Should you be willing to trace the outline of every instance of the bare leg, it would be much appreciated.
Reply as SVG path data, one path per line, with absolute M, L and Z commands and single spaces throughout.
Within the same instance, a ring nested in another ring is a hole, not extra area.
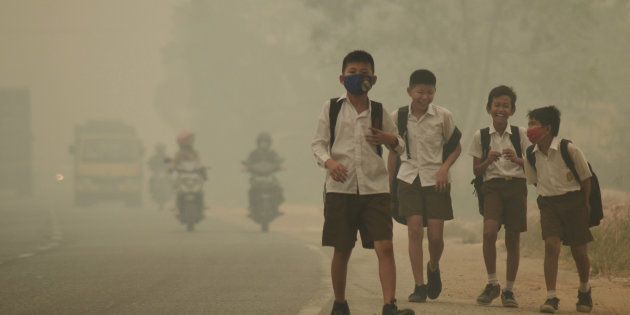
M 589 281 L 590 267 L 590 261 L 587 252 L 587 244 L 576 246 L 571 246 L 571 250 L 578 272 L 581 283 L 585 283 Z
M 423 250 L 422 246 L 423 236 L 423 217 L 419 215 L 412 215 L 407 218 L 408 236 L 409 240 L 408 249 L 414 280 L 417 285 L 421 285 L 424 284 L 423 267 Z
M 488 274 L 496 274 L 496 243 L 498 232 L 498 221 L 489 219 L 484 221 L 483 242 L 483 252 L 484 260 L 486 268 Z
M 427 226 L 428 245 L 430 257 L 429 263 L 432 268 L 436 268 L 438 265 L 442 255 L 444 247 L 443 232 L 444 224 L 444 220 L 436 219 L 429 219 Z
M 506 273 L 506 279 L 511 282 L 515 281 L 520 261 L 520 232 L 511 232 L 506 230 L 505 235 L 505 244 L 507 252 Z
M 545 250 L 544 267 L 544 271 L 546 286 L 547 290 L 555 290 L 558 270 L 558 259 L 560 251 L 560 237 L 548 237 L 545 241 Z
M 346 301 L 345 294 L 348 262 L 352 252 L 352 249 L 347 250 L 343 250 L 335 249 L 331 265 L 331 274 L 333 289 L 335 297 L 335 301 L 341 303 Z
M 382 288 L 384 304 L 388 304 L 395 298 L 396 278 L 396 269 L 393 248 L 393 244 L 391 240 L 384 240 L 380 241 L 375 241 L 374 243 L 379 265 L 379 274 Z

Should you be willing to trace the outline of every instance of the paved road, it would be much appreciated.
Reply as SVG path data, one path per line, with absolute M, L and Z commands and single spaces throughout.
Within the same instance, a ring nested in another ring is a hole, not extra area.
M 178 225 L 170 212 L 125 208 L 117 204 L 99 205 L 84 209 L 78 209 L 57 201 L 43 202 L 0 203 L 2 219 L 0 237 L 0 314 L 25 313 L 79 314 L 92 313 L 143 313 L 270 314 L 297 314 L 321 291 L 322 279 L 321 255 L 309 248 L 305 242 L 273 231 L 267 234 L 258 233 L 257 229 L 222 221 L 211 215 L 192 233 L 186 232 L 183 226 Z

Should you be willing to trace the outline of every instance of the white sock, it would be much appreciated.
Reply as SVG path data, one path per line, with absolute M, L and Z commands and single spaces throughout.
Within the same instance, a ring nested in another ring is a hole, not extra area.
M 513 293 L 514 281 L 506 281 L 506 285 L 504 289 L 506 291 L 512 291 Z
M 583 293 L 589 292 L 590 288 L 589 282 L 580 282 L 579 291 Z
M 556 291 L 554 290 L 547 290 L 547 299 L 551 299 L 556 297 Z
M 492 273 L 494 274 L 488 274 L 488 283 L 494 285 L 495 285 L 499 284 L 498 279 L 496 273 Z

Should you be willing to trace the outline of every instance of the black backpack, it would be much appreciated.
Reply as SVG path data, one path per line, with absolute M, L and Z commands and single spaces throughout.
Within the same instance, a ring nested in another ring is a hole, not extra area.
M 483 184 L 483 174 L 475 177 L 471 182 L 474 187 L 473 194 L 477 195 L 479 212 L 483 217 L 483 210 L 484 200 L 483 195 L 481 192 L 481 188 Z M 522 151 L 521 144 L 520 131 L 517 126 L 510 126 L 511 130 L 510 140 L 514 148 L 518 158 L 522 158 Z M 489 126 L 480 130 L 482 153 L 481 161 L 483 161 L 487 158 L 490 148 L 490 139 Z
M 602 204 L 601 191 L 598 178 L 594 172 L 590 163 L 587 163 L 592 174 L 591 181 L 590 204 L 589 227 L 598 226 L 603 218 L 603 208 Z M 574 161 L 572 160 L 568 151 L 568 145 L 571 141 L 563 138 L 560 143 L 560 150 L 562 158 L 576 180 L 581 184 L 581 181 L 576 169 Z M 529 164 L 536 170 L 536 158 L 533 150 L 535 145 L 531 145 L 527 149 L 526 153 Z
M 408 106 L 403 106 L 398 109 L 398 113 L 397 126 L 399 133 L 404 139 L 406 145 L 407 159 L 411 158 L 409 150 L 409 139 L 407 131 L 407 125 L 409 114 L 409 110 Z M 399 215 L 399 203 L 397 191 L 397 181 L 395 175 L 394 179 L 390 185 L 391 191 L 391 210 L 392 216 L 398 223 L 406 225 L 406 218 Z M 462 135 L 459 129 L 455 127 L 454 131 L 450 138 L 443 146 L 443 160 L 444 162 L 457 147 Z M 401 165 L 401 157 L 397 155 L 395 173 L 397 174 Z M 423 220 L 425 228 L 427 224 L 427 220 Z
M 337 119 L 343 103 L 339 98 L 331 98 L 330 101 L 329 117 L 330 127 L 330 148 L 331 150 L 335 139 L 335 130 Z M 383 122 L 383 106 L 380 102 L 371 101 L 372 106 L 371 111 L 371 126 L 376 129 L 382 130 Z M 376 148 L 377 154 L 382 157 L 383 149 L 381 145 L 378 145 Z

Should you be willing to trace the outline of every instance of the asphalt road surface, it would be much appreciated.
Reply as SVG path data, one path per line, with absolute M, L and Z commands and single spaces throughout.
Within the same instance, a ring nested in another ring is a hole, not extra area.
M 64 314 L 109 313 L 180 314 L 184 313 L 205 314 L 297 314 L 303 311 L 321 286 L 322 273 L 321 256 L 303 241 L 274 231 L 264 234 L 257 229 L 223 221 L 211 214 L 192 232 L 186 232 L 184 227 L 177 223 L 171 212 L 164 210 L 126 208 L 121 204 L 114 203 L 97 205 L 86 208 L 75 208 L 63 200 L 35 201 L 2 199 L 0 206 L 0 314 L 29 313 Z

